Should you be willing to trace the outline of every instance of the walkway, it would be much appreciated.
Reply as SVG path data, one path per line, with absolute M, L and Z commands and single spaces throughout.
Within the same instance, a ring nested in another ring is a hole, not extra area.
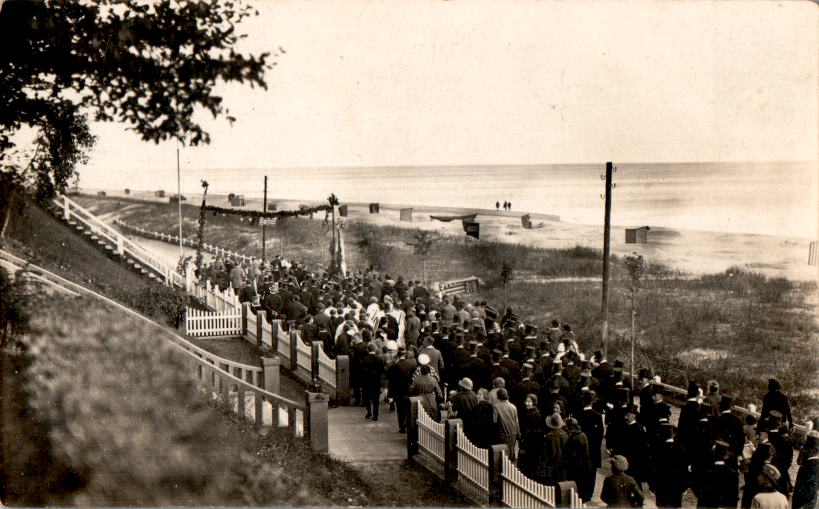
M 379 421 L 365 419 L 366 411 L 364 407 L 357 406 L 353 408 L 349 406 L 334 408 L 329 411 L 329 441 L 330 455 L 338 459 L 353 463 L 391 461 L 402 461 L 407 459 L 406 435 L 399 434 L 396 413 L 388 411 L 388 404 L 382 403 L 380 410 Z

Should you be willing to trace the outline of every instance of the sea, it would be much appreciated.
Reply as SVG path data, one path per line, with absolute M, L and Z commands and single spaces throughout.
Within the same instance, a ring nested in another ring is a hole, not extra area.
M 391 167 L 181 169 L 182 192 L 194 200 L 201 195 L 200 180 L 208 180 L 210 194 L 243 194 L 249 197 L 262 197 L 264 176 L 268 177 L 268 195 L 269 199 L 322 200 L 334 192 L 343 202 L 354 202 L 494 209 L 496 203 L 510 202 L 512 211 L 557 215 L 563 221 L 587 224 L 602 224 L 604 216 L 605 163 L 593 164 Z M 660 226 L 669 228 L 796 237 L 816 239 L 819 225 L 819 176 L 815 162 L 782 162 L 778 163 L 631 163 L 615 164 L 612 204 L 612 224 L 620 226 Z M 118 188 L 125 182 L 135 190 L 165 189 L 176 192 L 176 171 L 142 171 L 127 172 L 127 179 L 117 179 L 114 183 L 81 178 L 79 186 L 90 188 Z

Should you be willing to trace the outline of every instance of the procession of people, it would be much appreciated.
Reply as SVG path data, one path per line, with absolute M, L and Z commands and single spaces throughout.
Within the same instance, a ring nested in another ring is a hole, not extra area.
M 521 322 L 510 307 L 501 312 L 483 300 L 470 301 L 463 296 L 434 294 L 425 284 L 368 270 L 343 277 L 332 277 L 277 259 L 243 265 L 220 259 L 203 269 L 202 276 L 214 283 L 236 287 L 240 300 L 265 311 L 269 320 L 280 319 L 286 327 L 298 329 L 304 342 L 320 341 L 329 356 L 349 356 L 353 405 L 362 405 L 365 419 L 380 420 L 386 412 L 397 421 L 396 432 L 407 433 L 411 397 L 418 396 L 430 418 L 460 418 L 465 435 L 479 448 L 505 443 L 510 456 L 527 476 L 548 486 L 573 481 L 584 503 L 595 494 L 597 472 L 607 462 L 612 469 L 600 488 L 600 499 L 610 507 L 641 507 L 647 490 L 654 493 L 658 507 L 682 507 L 684 494 L 690 489 L 699 507 L 792 508 L 817 509 L 818 431 L 812 430 L 796 444 L 790 405 L 777 380 L 770 378 L 759 420 L 734 414 L 732 396 L 723 393 L 716 380 L 700 385 L 692 381 L 675 425 L 663 390 L 649 369 L 639 370 L 634 387 L 621 359 L 610 362 L 601 351 L 582 353 L 571 326 L 554 319 L 545 330 Z M 797 458 L 799 472 L 794 480 L 790 475 L 795 446 L 802 447 Z

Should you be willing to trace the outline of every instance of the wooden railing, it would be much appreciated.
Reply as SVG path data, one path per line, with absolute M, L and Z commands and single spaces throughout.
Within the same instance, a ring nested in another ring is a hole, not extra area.
M 115 247 L 117 254 L 129 256 L 161 276 L 167 283 L 186 290 L 186 278 L 177 272 L 174 267 L 169 266 L 149 252 L 123 235 L 114 228 L 99 219 L 93 214 L 66 196 L 62 195 L 54 199 L 53 203 L 60 208 L 63 218 L 67 221 L 75 221 L 83 225 L 93 234 L 108 241 Z
M 88 295 L 103 301 L 155 327 L 165 340 L 169 340 L 174 348 L 187 358 L 192 373 L 204 386 L 210 397 L 222 397 L 239 415 L 251 420 L 258 426 L 288 427 L 293 434 L 308 441 L 313 450 L 320 452 L 328 452 L 327 408 L 329 400 L 326 394 L 306 392 L 304 404 L 279 396 L 279 359 L 263 359 L 263 367 L 248 365 L 219 357 L 193 344 L 170 330 L 121 304 L 28 262 L 5 251 L 0 250 L 2 265 L 15 273 L 22 270 L 29 274 L 35 274 L 40 281 L 78 295 Z
M 237 336 L 241 335 L 243 331 L 242 324 L 242 313 L 240 308 L 229 309 L 225 311 L 205 311 L 187 307 L 185 318 L 185 333 L 190 336 L 199 337 Z

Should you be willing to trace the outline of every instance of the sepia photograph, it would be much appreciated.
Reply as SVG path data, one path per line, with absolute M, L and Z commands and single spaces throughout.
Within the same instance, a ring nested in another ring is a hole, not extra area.
M 0 507 L 402 507 L 819 509 L 819 3 L 807 0 L 0 0 Z

